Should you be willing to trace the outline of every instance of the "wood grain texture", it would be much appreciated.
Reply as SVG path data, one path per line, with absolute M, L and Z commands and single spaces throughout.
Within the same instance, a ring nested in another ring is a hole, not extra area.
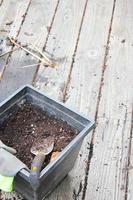
M 58 10 L 51 32 L 49 39 L 47 43 L 46 50 L 52 54 L 53 59 L 56 59 L 57 64 L 58 62 L 58 66 L 54 69 L 48 68 L 41 66 L 39 70 L 35 85 L 41 90 L 46 91 L 44 92 L 48 94 L 55 97 L 55 98 L 62 99 L 62 92 L 65 85 L 71 69 L 71 65 L 76 45 L 78 36 L 82 22 L 83 17 L 86 6 L 86 0 L 81 1 L 79 0 L 69 1 L 71 0 L 63 0 L 60 4 Z
M 10 25 L 8 25 L 8 23 L 13 21 L 14 19 L 14 14 L 16 13 L 17 9 L 16 10 L 17 6 L 16 0 L 12 0 L 10 1 L 6 0 L 1 4 L 0 9 L 0 34 L 1 38 L 3 35 L 4 37 L 6 33 L 9 32 Z
M 12 37 L 16 39 L 18 35 L 22 25 L 23 21 L 24 20 L 28 9 L 30 4 L 31 0 L 18 1 L 12 0 L 11 1 L 5 0 L 0 8 L 1 17 L 0 18 L 0 45 L 2 52 L 2 53 L 8 51 L 12 49 L 13 47 L 9 45 L 7 41 L 7 37 Z M 0 81 L 2 77 L 5 70 L 7 66 L 7 64 L 11 54 L 7 54 L 7 55 L 1 58 L 0 61 Z
M 133 38 L 132 40 L 133 29 L 130 27 L 133 27 L 133 23 L 132 18 L 133 14 L 132 11 L 133 7 L 133 3 L 129 1 L 127 1 L 127 8 L 126 10 L 127 20 L 125 20 L 125 25 L 127 29 L 126 33 L 126 37 L 127 41 L 125 48 L 126 48 L 126 53 L 127 51 L 126 58 L 128 53 L 128 60 L 126 67 L 128 64 L 131 69 L 130 80 L 130 85 L 126 85 L 125 83 L 125 86 L 127 86 L 127 91 L 130 87 L 132 88 L 130 96 L 131 95 L 132 97 L 133 93 Z M 130 140 L 129 152 L 128 159 L 129 159 L 128 166 L 127 171 L 128 169 L 127 184 L 126 195 L 127 200 L 132 200 L 133 198 L 133 98 L 132 100 L 132 117 L 131 121 L 130 138 L 131 142 Z M 129 77 L 129 75 L 125 75 L 127 76 L 124 78 L 128 79 Z M 126 24 L 127 23 L 128 21 L 128 24 Z
M 127 200 L 132 200 L 133 196 L 132 192 L 133 190 L 133 111 L 132 113 L 131 126 L 130 137 L 130 141 L 131 139 L 129 149 L 128 164 L 128 169 L 127 184 L 127 188 L 125 196 L 126 196 Z
M 69 87 L 69 91 L 67 91 L 67 99 L 66 104 L 75 108 L 76 108 L 86 115 L 91 116 L 95 116 L 97 97 L 101 78 L 102 70 L 102 65 L 104 57 L 105 49 L 104 45 L 106 45 L 110 23 L 113 6 L 113 1 L 110 1 L 110 5 L 106 0 L 101 2 L 97 1 L 92 1 L 88 4 L 85 15 L 78 46 L 77 52 L 74 64 L 72 66 L 72 72 L 71 79 Z M 58 199 L 59 200 L 67 199 L 72 200 L 82 199 L 84 185 L 85 173 L 90 146 L 89 144 L 90 140 L 90 136 L 87 136 L 83 144 L 74 168 L 69 174 L 68 176 L 61 184 L 47 199 L 52 200 Z M 60 99 L 62 92 L 62 88 L 59 86 L 61 85 L 59 81 L 66 81 L 66 69 L 64 73 L 57 70 L 58 72 L 58 77 L 52 69 L 48 69 L 49 73 L 45 70 L 41 68 L 37 84 L 41 90 L 53 97 Z M 70 43 L 68 42 L 64 47 L 62 44 L 60 51 L 60 56 L 65 51 L 69 53 Z M 66 65 L 67 68 L 68 66 L 67 62 L 62 65 Z M 52 81 L 56 83 L 52 85 Z M 47 80 L 45 82 L 44 76 Z M 69 76 L 68 72 L 67 76 Z
M 27 15 L 20 32 L 17 38 L 17 40 L 23 44 L 28 44 L 30 43 L 38 45 L 39 48 L 42 49 L 46 40 L 48 33 L 47 27 L 49 27 L 51 23 L 53 16 L 54 15 L 56 6 L 58 1 L 54 0 L 51 2 L 48 0 L 44 2 L 43 0 L 38 0 L 40 1 L 32 1 Z M 14 91 L 21 86 L 25 84 L 32 83 L 32 81 L 34 74 L 36 70 L 36 67 L 25 68 L 21 68 L 22 66 L 37 63 L 37 60 L 33 59 L 30 55 L 26 55 L 26 54 L 23 50 L 19 50 L 13 53 L 12 53 L 11 57 L 8 63 L 2 80 L 0 84 L 0 89 L 2 93 L 0 97 L 0 101 L 1 101 Z M 14 32 L 13 27 L 10 35 Z M 16 28 L 17 25 L 12 26 Z
M 133 15 L 132 11 L 133 5 L 129 0 L 122 0 L 120 1 L 116 1 L 114 16 L 110 40 L 108 60 L 105 64 L 106 67 L 102 83 L 102 90 L 98 112 L 97 121 L 97 127 L 95 131 L 94 138 L 94 147 L 93 156 L 91 161 L 89 173 L 88 178 L 88 182 L 86 194 L 86 200 L 90 199 L 91 200 L 95 199 L 96 200 L 102 199 L 115 200 L 126 200 L 127 181 L 128 165 L 128 161 L 130 142 L 131 118 L 132 114 L 133 86 L 132 78 L 133 70 L 132 64 L 133 62 L 133 55 L 132 38 L 133 30 L 130 29 L 133 25 L 132 19 Z

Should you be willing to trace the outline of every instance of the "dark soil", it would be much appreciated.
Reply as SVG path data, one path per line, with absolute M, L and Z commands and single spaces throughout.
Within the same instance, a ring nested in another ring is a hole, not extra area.
M 61 120 L 57 119 L 53 116 L 48 116 L 48 114 L 43 112 L 37 108 L 36 108 L 29 104 L 24 104 L 17 112 L 14 116 L 10 117 L 7 123 L 3 124 L 0 128 L 0 140 L 2 140 L 5 144 L 10 146 L 16 149 L 17 151 L 17 157 L 21 160 L 30 168 L 30 166 L 34 156 L 31 154 L 30 149 L 32 146 L 33 142 L 37 139 L 41 138 L 45 138 L 49 136 L 54 136 L 55 140 L 54 149 L 53 151 L 62 151 L 63 148 L 78 134 L 77 130 L 73 128 L 65 122 Z M 50 155 L 48 156 L 45 164 L 48 164 Z

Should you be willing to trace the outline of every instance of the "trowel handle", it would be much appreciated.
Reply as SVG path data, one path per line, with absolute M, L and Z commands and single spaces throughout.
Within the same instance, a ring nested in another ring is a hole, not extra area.
M 45 160 L 45 157 L 47 157 L 43 154 L 40 154 L 36 155 L 32 162 L 31 166 L 30 177 L 30 183 L 33 188 L 36 189 L 39 187 L 40 181 L 39 181 L 41 169 Z

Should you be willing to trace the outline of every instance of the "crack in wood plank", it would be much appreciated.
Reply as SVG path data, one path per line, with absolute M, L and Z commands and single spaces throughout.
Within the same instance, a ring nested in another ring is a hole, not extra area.
M 83 189 L 82 180 L 79 184 L 78 190 L 76 192 L 76 189 L 73 189 L 73 200 L 78 200 L 80 195 L 81 195 L 82 189 Z
M 122 128 L 122 132 L 121 147 L 121 155 L 119 159 L 119 153 L 118 155 L 116 163 L 116 175 L 115 179 L 116 177 L 115 181 L 116 179 L 115 184 L 117 189 L 117 182 L 119 182 L 120 184 L 121 178 L 122 164 L 123 155 L 125 154 L 123 154 L 124 148 L 124 136 L 126 125 L 128 115 L 127 110 L 127 106 L 123 104 L 123 105 L 125 108 L 125 114 L 122 126 L 123 126 Z M 115 192 L 115 199 L 119 199 L 118 198 L 117 194 L 118 196 L 116 189 Z M 121 186 L 121 190 L 122 190 L 124 189 L 124 185 L 123 188 Z M 118 146 L 118 150 L 119 152 L 119 148 Z M 120 160 L 120 164 L 119 166 L 119 162 Z M 125 171 L 127 171 L 126 168 Z

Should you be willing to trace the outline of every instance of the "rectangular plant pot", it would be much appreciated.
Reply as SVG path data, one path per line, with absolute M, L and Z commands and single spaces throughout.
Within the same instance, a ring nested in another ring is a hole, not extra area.
M 25 102 L 29 102 L 33 105 L 38 107 L 45 111 L 50 115 L 53 115 L 60 119 L 65 121 L 74 128 L 78 129 L 79 133 L 64 149 L 54 161 L 50 162 L 42 171 L 40 177 L 40 186 L 37 191 L 33 190 L 30 184 L 29 177 L 30 174 L 29 171 L 24 169 L 19 172 L 15 178 L 14 187 L 15 190 L 27 199 L 31 200 L 36 199 L 40 200 L 47 196 L 57 185 L 68 173 L 72 168 L 74 164 L 81 146 L 83 140 L 86 135 L 90 132 L 94 125 L 94 121 L 90 120 L 83 116 L 66 106 L 62 103 L 56 101 L 40 92 L 31 86 L 27 85 L 18 90 L 12 95 L 0 104 L 0 125 L 12 115 L 16 112 L 19 106 Z

